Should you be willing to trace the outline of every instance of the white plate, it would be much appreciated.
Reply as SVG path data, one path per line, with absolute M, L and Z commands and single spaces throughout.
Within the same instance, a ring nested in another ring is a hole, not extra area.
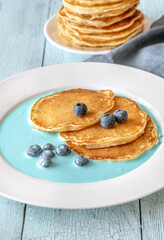
M 17 170 L 8 163 L 0 155 L 0 194 L 13 199 L 26 203 L 45 207 L 74 209 L 85 208 L 91 208 L 109 206 L 123 203 L 137 199 L 152 193 L 164 187 L 164 145 L 162 143 L 154 155 L 145 163 L 138 168 L 126 174 L 116 178 L 100 182 L 75 184 L 57 183 L 38 179 L 25 174 Z M 69 64 L 50 66 L 33 70 L 10 78 L 0 83 L 0 121 L 2 121 L 5 115 L 12 109 L 23 101 L 41 93 L 57 89 L 80 87 L 86 88 L 103 89 L 111 89 L 126 95 L 134 99 L 143 104 L 154 114 L 164 131 L 164 111 L 163 104 L 164 96 L 163 92 L 164 88 L 164 83 L 163 79 L 159 77 L 141 70 L 119 65 L 95 63 L 76 63 Z
M 93 51 L 81 50 L 68 46 L 63 40 L 59 35 L 58 37 L 57 30 L 57 19 L 55 14 L 53 17 L 52 17 L 45 23 L 44 28 L 44 34 L 46 38 L 51 44 L 60 49 L 63 50 L 74 53 L 90 55 L 96 55 L 105 54 L 111 51 L 109 50 Z M 144 14 L 144 27 L 143 31 L 146 31 L 151 28 L 150 27 L 152 23 L 150 19 L 146 16 Z

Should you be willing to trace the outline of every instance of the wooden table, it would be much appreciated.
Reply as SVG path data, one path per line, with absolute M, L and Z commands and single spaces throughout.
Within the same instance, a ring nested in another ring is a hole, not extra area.
M 148 197 L 119 206 L 107 208 L 87 210 L 66 210 L 42 208 L 19 203 L 0 196 L 0 240 L 17 240 L 21 239 L 26 240 L 97 240 L 136 240 L 155 240 L 164 239 L 164 189 Z M 61 5 L 60 0 L 0 0 L 0 80 L 15 74 L 31 69 L 52 64 L 82 61 L 88 57 L 80 55 L 72 54 L 59 50 L 50 45 L 45 39 L 43 35 L 43 27 L 46 20 L 57 11 Z M 164 0 L 141 0 L 141 8 L 153 21 L 159 18 L 164 12 Z

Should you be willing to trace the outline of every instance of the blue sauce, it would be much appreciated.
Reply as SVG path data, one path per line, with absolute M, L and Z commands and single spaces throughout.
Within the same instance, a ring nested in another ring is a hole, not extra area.
M 87 166 L 83 167 L 79 167 L 75 165 L 74 161 L 77 154 L 73 152 L 68 156 L 62 157 L 56 155 L 53 159 L 53 165 L 48 168 L 43 168 L 38 165 L 38 162 L 41 157 L 32 158 L 27 156 L 26 153 L 28 146 L 35 144 L 42 146 L 46 143 L 51 143 L 55 146 L 65 142 L 60 138 L 58 133 L 47 133 L 36 130 L 34 130 L 29 121 L 30 110 L 35 101 L 41 97 L 51 94 L 45 94 L 27 101 L 18 107 L 9 114 L 5 119 L 0 126 L 0 151 L 3 157 L 14 167 L 20 171 L 33 177 L 42 179 L 50 181 L 66 183 L 84 183 L 100 181 L 114 178 L 120 176 L 129 172 L 135 169 L 145 163 L 155 152 L 158 148 L 160 144 L 156 145 L 150 150 L 144 153 L 139 157 L 135 160 L 122 162 L 99 161 L 95 161 L 91 160 Z M 153 120 L 157 126 L 158 133 L 162 136 L 162 132 L 160 126 L 155 118 L 143 105 L 139 104 L 140 108 L 151 116 Z

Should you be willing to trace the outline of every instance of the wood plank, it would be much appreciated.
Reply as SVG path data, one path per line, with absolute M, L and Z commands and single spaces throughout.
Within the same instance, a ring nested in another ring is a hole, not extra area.
M 24 226 L 23 240 L 33 239 L 38 240 L 62 240 L 101 240 L 122 240 L 120 239 L 129 240 L 137 240 L 141 239 L 140 234 L 140 229 L 139 208 L 138 201 L 123 205 L 107 208 L 84 210 L 62 210 L 34 207 L 28 205 L 26 213 L 25 225 Z
M 0 197 L 0 239 L 3 240 L 16 240 L 21 239 L 22 228 L 23 220 L 24 204 L 19 203 L 12 200 L 10 200 L 1 196 Z
M 33 68 L 40 67 L 42 63 L 42 59 L 44 44 L 43 27 L 45 22 L 47 18 L 49 3 L 49 1 L 39 0 L 32 1 L 30 0 L 23 1 L 19 0 L 5 1 L 7 0 L 1 0 L 0 19 L 0 68 L 0 80 L 7 77 Z
M 42 62 L 44 47 L 45 40 L 43 34 L 43 26 L 47 18 L 48 14 L 49 5 L 49 1 L 39 0 L 32 1 L 30 0 L 23 1 L 19 0 L 5 1 L 7 0 L 1 0 L 0 5 L 0 63 L 0 80 L 17 73 L 41 66 Z M 17 240 L 21 239 L 23 223 L 24 204 L 19 203 L 0 196 L 0 240 Z
M 72 53 L 67 52 L 59 49 L 50 44 L 47 40 L 46 42 L 46 48 L 44 60 L 44 66 L 55 64 L 67 63 L 72 62 L 80 62 L 86 60 L 91 55 L 83 55 Z M 56 1 L 51 1 L 50 12 L 49 18 L 51 16 L 52 16 L 57 13 L 57 11 L 61 8 L 62 4 L 62 1 L 60 0 Z
M 143 240 L 163 240 L 164 238 L 164 190 L 163 190 L 142 199 L 141 200 L 141 206 L 142 224 Z

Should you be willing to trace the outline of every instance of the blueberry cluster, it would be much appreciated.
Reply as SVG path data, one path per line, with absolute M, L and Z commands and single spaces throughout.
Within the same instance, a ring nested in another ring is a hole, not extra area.
M 52 158 L 56 157 L 55 156 L 55 153 L 60 156 L 65 156 L 71 153 L 71 151 L 69 147 L 67 145 L 63 144 L 62 144 L 55 148 L 51 143 L 48 143 L 43 146 L 43 150 L 39 145 L 33 145 L 29 147 L 28 147 L 27 151 L 27 155 L 31 157 L 37 157 L 41 155 L 42 153 L 42 157 L 39 162 L 40 166 L 41 166 L 46 168 L 52 165 Z
M 100 122 L 101 126 L 108 129 L 109 128 L 115 127 L 114 126 L 116 122 L 120 123 L 124 123 L 127 119 L 128 118 L 128 114 L 125 110 L 119 109 L 117 110 L 112 114 L 107 113 L 105 114 L 101 117 Z
M 71 152 L 70 148 L 65 144 L 61 144 L 55 148 L 52 144 L 48 143 L 43 146 L 43 150 L 39 145 L 31 145 L 27 150 L 27 155 L 31 157 L 37 157 L 41 155 L 42 153 L 42 157 L 39 161 L 40 166 L 47 168 L 48 167 L 52 165 L 52 158 L 56 157 L 55 156 L 55 153 L 60 156 L 66 156 L 70 154 Z M 75 163 L 76 165 L 81 167 L 86 165 L 90 162 L 89 161 L 86 157 L 81 156 L 77 156 L 75 159 Z

